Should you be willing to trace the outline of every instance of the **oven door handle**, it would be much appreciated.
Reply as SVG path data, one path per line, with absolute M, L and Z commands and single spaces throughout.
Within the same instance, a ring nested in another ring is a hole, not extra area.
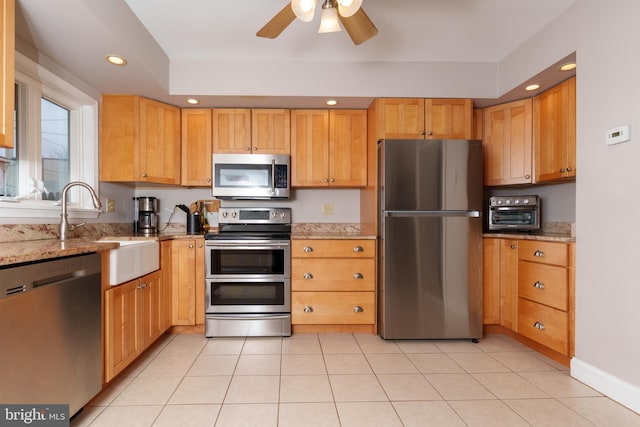
M 223 320 L 231 320 L 229 319 L 238 320 L 245 320 L 268 319 L 288 319 L 290 314 L 257 314 L 253 316 L 238 314 L 227 315 L 223 315 L 217 316 L 219 315 L 206 314 L 206 319 Z

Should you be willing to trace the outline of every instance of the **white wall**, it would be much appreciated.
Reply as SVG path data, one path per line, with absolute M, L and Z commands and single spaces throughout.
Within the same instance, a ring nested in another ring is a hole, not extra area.
M 576 352 L 571 371 L 573 375 L 640 413 L 640 331 L 640 279 L 638 275 L 638 260 L 640 256 L 640 224 L 637 213 L 640 208 L 640 194 L 636 164 L 640 158 L 640 84 L 636 81 L 640 73 L 640 3 L 636 0 L 578 0 L 572 7 L 502 62 L 501 67 L 501 81 L 521 81 L 535 69 L 575 50 L 577 54 L 577 169 L 576 196 L 577 260 L 576 293 Z M 605 130 L 622 124 L 631 124 L 633 139 L 629 142 L 614 146 L 605 146 Z

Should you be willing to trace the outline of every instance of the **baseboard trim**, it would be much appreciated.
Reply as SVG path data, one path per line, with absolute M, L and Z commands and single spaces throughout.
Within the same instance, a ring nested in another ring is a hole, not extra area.
M 575 357 L 571 361 L 570 370 L 571 376 L 579 380 L 602 393 L 613 400 L 640 414 L 640 388 L 589 364 Z

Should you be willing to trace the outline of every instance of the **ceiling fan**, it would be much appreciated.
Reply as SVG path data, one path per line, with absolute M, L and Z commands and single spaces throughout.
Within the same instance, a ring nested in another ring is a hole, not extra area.
M 321 22 L 319 33 L 340 31 L 339 20 L 349 35 L 355 45 L 359 45 L 376 35 L 378 30 L 361 7 L 362 0 L 323 0 Z M 304 22 L 310 22 L 313 18 L 318 0 L 292 0 L 255 34 L 259 37 L 275 38 L 289 25 L 293 22 L 296 17 Z

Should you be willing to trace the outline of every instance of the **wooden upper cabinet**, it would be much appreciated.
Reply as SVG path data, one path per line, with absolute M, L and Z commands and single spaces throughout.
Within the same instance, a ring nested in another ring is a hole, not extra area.
M 290 109 L 251 109 L 252 152 L 260 154 L 264 153 L 277 154 L 290 154 L 290 137 L 291 133 L 290 126 Z
M 329 120 L 329 185 L 333 186 L 356 187 L 364 187 L 367 183 L 367 110 L 331 110 Z
M 100 180 L 116 182 L 144 182 L 180 185 L 180 109 L 170 105 L 132 95 L 103 95 L 101 104 L 100 173 Z
M 0 74 L 0 147 L 9 148 L 13 147 L 14 100 L 15 84 L 14 78 L 15 62 L 15 0 L 0 0 L 0 41 L 0 55 L 2 63 L 2 68 Z
M 541 182 L 572 178 L 576 177 L 576 78 L 573 77 L 534 97 L 534 140 L 535 162 L 535 182 Z
M 251 109 L 216 109 L 212 109 L 212 133 L 213 153 L 251 153 Z
M 330 112 L 326 110 L 292 110 L 292 124 L 291 128 L 292 140 L 291 148 L 292 160 L 292 186 L 297 187 L 365 187 L 367 182 L 367 110 L 334 110 Z
M 429 139 L 472 139 L 473 104 L 471 99 L 425 99 L 425 133 L 424 138 Z
M 532 183 L 532 99 L 526 99 L 495 106 L 484 109 L 483 143 L 484 171 L 484 184 L 488 186 Z
M 148 99 L 140 98 L 140 172 L 143 181 L 168 184 L 180 184 L 180 133 L 181 129 L 180 108 Z
M 434 99 L 412 98 L 378 98 L 376 102 L 377 139 L 472 139 L 473 104 L 471 99 Z
M 211 109 L 182 109 L 182 137 L 181 141 L 182 149 L 182 159 L 181 182 L 183 186 L 210 186 L 212 174 L 212 114 Z
M 291 110 L 291 133 L 292 137 L 291 148 L 291 160 L 292 166 L 291 179 L 293 187 L 315 187 L 328 185 L 329 153 L 329 110 Z

